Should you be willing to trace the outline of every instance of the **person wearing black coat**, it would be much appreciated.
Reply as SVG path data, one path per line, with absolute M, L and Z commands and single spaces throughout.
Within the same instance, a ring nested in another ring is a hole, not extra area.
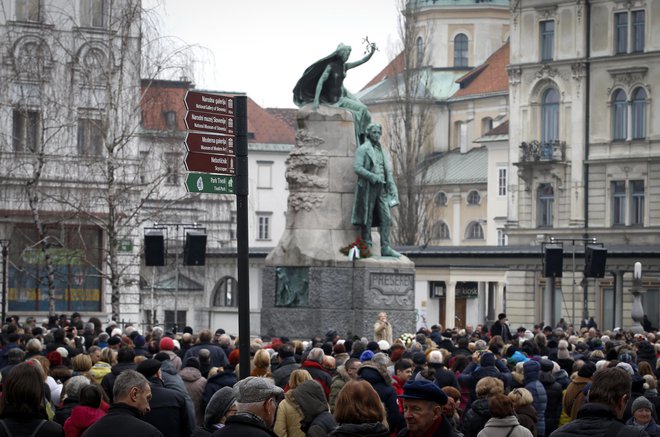
M 561 385 L 557 382 L 552 374 L 552 372 L 554 365 L 552 361 L 543 358 L 540 363 L 541 365 L 541 372 L 539 378 L 545 389 L 547 398 L 547 404 L 545 414 L 545 432 L 547 436 L 556 429 L 558 429 L 562 408 L 563 391 Z
M 135 354 L 132 348 L 125 347 L 118 350 L 117 357 L 118 362 L 111 368 L 111 372 L 104 376 L 101 382 L 101 385 L 111 403 L 114 401 L 113 396 L 113 388 L 116 378 L 123 372 L 127 370 L 135 370 L 136 366 L 134 363 Z
M 301 366 L 296 361 L 294 355 L 295 351 L 292 345 L 288 344 L 282 344 L 278 350 L 278 356 L 279 364 L 273 372 L 273 377 L 275 384 L 281 388 L 283 388 L 288 384 L 289 378 L 292 372 Z
M 630 395 L 631 377 L 625 370 L 617 367 L 601 369 L 594 373 L 589 394 L 589 402 L 585 404 L 579 409 L 576 419 L 554 431 L 549 437 L 570 437 L 581 436 L 602 437 L 606 436 L 625 437 L 637 437 L 648 436 L 643 430 L 624 425 L 620 420 L 623 414 L 626 399 Z
M 359 378 L 370 383 L 378 394 L 385 407 L 387 417 L 387 421 L 392 432 L 402 429 L 405 425 L 403 417 L 399 411 L 396 391 L 392 385 L 391 377 L 386 369 L 373 362 L 368 361 L 363 363 L 358 372 Z
M 213 395 L 219 390 L 224 387 L 233 387 L 237 381 L 236 373 L 223 370 L 208 378 L 202 397 L 202 408 L 205 409 Z
M 154 426 L 162 433 L 164 437 L 172 437 L 189 436 L 195 428 L 194 417 L 189 417 L 185 399 L 181 393 L 171 389 L 165 388 L 160 376 L 160 368 L 161 362 L 154 359 L 147 359 L 139 364 L 137 368 L 138 372 L 145 376 L 149 382 L 151 389 L 152 397 L 150 401 L 150 411 L 144 415 L 144 420 Z

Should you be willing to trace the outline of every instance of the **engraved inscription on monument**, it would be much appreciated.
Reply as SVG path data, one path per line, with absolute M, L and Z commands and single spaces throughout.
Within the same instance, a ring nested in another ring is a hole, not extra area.
M 369 277 L 369 291 L 375 301 L 387 305 L 398 304 L 398 306 L 406 307 L 412 304 L 414 288 L 414 274 L 382 273 L 371 273 Z

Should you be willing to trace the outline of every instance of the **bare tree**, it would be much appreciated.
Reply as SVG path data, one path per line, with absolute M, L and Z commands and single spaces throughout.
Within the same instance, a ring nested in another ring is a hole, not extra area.
M 64 226 L 77 235 L 76 240 L 84 256 L 82 260 L 110 285 L 112 317 L 119 320 L 121 288 L 138 286 L 139 259 L 136 254 L 119 252 L 122 242 L 134 237 L 141 224 L 186 196 L 181 187 L 167 187 L 162 182 L 168 175 L 168 167 L 161 152 L 139 149 L 137 137 L 145 91 L 151 80 L 190 75 L 194 48 L 158 35 L 156 19 L 138 0 L 113 1 L 88 2 L 74 13 L 68 2 L 52 2 L 48 17 L 37 16 L 35 21 L 48 20 L 38 36 L 28 41 L 20 27 L 4 26 L 6 48 L 14 48 L 13 70 L 5 75 L 6 94 L 16 109 L 4 116 L 14 119 L 14 131 L 23 119 L 22 136 L 3 137 L 3 150 L 18 153 L 18 168 L 5 168 L 0 177 L 20 181 L 27 202 L 17 201 L 14 209 L 29 209 L 36 234 L 33 243 L 43 252 L 40 261 L 46 264 L 50 314 L 54 314 L 56 298 L 55 271 L 52 253 L 52 227 Z M 91 225 L 102 232 L 103 241 L 99 242 L 85 236 L 85 229 Z M 5 24 L 13 19 L 4 11 Z M 67 245 L 68 241 L 59 241 L 58 245 Z
M 432 149 L 430 145 L 435 119 L 433 111 L 434 100 L 431 92 L 432 78 L 432 68 L 429 64 L 430 44 L 432 40 L 432 29 L 427 26 L 420 26 L 418 11 L 412 3 L 405 0 L 399 0 L 399 8 L 402 12 L 399 28 L 400 44 L 399 52 L 400 72 L 392 78 L 394 93 L 387 116 L 386 131 L 389 138 L 393 164 L 393 170 L 399 192 L 400 206 L 395 209 L 393 239 L 398 245 L 417 245 L 428 240 L 430 228 L 427 218 L 429 206 L 428 195 L 425 191 L 426 160 Z

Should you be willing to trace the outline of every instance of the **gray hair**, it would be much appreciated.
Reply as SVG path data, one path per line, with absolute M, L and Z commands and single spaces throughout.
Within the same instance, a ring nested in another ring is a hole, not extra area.
M 155 337 L 162 337 L 163 333 L 164 335 L 164 330 L 160 327 L 154 327 L 152 330 L 152 336 Z
M 42 351 L 42 344 L 40 340 L 36 338 L 32 338 L 27 342 L 26 346 L 26 350 L 29 352 L 38 353 Z
M 382 352 L 378 352 L 373 356 L 372 361 L 373 362 L 378 365 L 384 368 L 387 368 L 391 363 L 389 358 L 386 354 Z
M 90 381 L 87 377 L 80 375 L 71 378 L 66 382 L 65 387 L 65 393 L 67 398 L 75 399 L 79 399 L 79 395 L 81 388 L 92 383 Z
M 316 347 L 311 349 L 308 355 L 307 359 L 315 362 L 322 363 L 325 353 L 324 355 L 323 349 Z
M 230 346 L 232 341 L 230 336 L 227 334 L 221 334 L 218 340 L 219 345 L 224 346 Z
M 113 388 L 113 398 L 115 402 L 118 402 L 125 398 L 133 387 L 137 387 L 142 389 L 149 384 L 146 378 L 138 372 L 134 370 L 124 370 L 116 379 Z

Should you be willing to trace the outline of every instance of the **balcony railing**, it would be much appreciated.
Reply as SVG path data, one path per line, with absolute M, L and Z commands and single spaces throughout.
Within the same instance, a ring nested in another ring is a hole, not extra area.
M 519 147 L 521 149 L 520 156 L 520 162 L 551 161 L 565 161 L 566 157 L 566 143 L 562 141 L 540 142 L 537 140 L 533 140 L 528 142 L 522 142 Z

